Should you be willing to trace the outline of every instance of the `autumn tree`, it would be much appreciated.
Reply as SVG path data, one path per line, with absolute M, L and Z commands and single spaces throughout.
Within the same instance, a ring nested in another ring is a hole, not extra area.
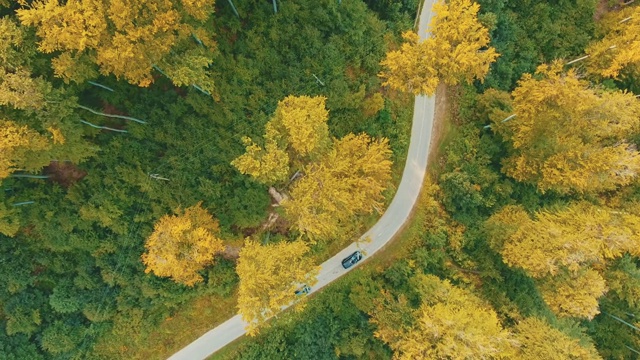
M 154 66 L 170 76 L 176 86 L 198 84 L 207 91 L 213 92 L 213 82 L 205 70 L 211 63 L 211 57 L 215 44 L 203 27 L 213 12 L 213 0 L 196 1 L 154 0 L 133 1 L 129 0 L 75 0 L 61 3 L 57 0 L 44 0 L 33 2 L 27 7 L 18 10 L 17 14 L 22 24 L 34 26 L 40 39 L 38 48 L 41 52 L 59 54 L 51 61 L 55 74 L 66 81 L 82 82 L 97 75 L 96 64 L 100 73 L 106 75 L 112 74 L 133 84 L 145 87 L 153 82 L 152 70 Z M 171 54 L 179 49 L 183 53 L 176 55 Z
M 534 317 L 530 317 L 519 322 L 514 329 L 514 337 L 519 342 L 517 354 L 514 358 L 525 360 L 538 360 L 542 359 L 553 360 L 595 360 L 602 359 L 592 344 L 581 344 L 578 339 L 572 338 L 560 331 L 550 326 L 546 321 Z
M 498 55 L 494 48 L 489 46 L 489 31 L 479 22 L 477 17 L 480 6 L 470 0 L 453 0 L 448 2 L 440 1 L 433 5 L 435 15 L 430 25 L 431 36 L 422 41 L 414 31 L 404 32 L 403 37 L 406 41 L 399 50 L 389 52 L 381 64 L 385 67 L 380 76 L 385 80 L 384 84 L 398 90 L 420 94 L 432 95 L 440 81 L 453 85 L 457 84 L 462 81 L 470 82 L 475 79 L 483 80 L 489 70 L 490 64 L 495 61 Z
M 356 135 L 350 134 L 339 140 L 336 140 L 333 149 L 318 162 L 307 165 L 303 170 L 304 176 L 293 184 L 290 194 L 290 198 L 282 203 L 286 216 L 298 230 L 312 239 L 321 238 L 325 239 L 337 235 L 341 228 L 340 224 L 358 214 L 368 214 L 382 211 L 383 192 L 391 178 L 391 152 L 387 139 L 374 140 L 365 134 Z
M 269 185 L 287 181 L 292 166 L 298 167 L 312 159 L 316 159 L 328 149 L 331 144 L 327 125 L 328 113 L 325 107 L 326 97 L 289 96 L 278 103 L 274 116 L 265 126 L 264 146 L 260 146 L 247 137 L 242 138 L 246 148 L 246 153 L 235 159 L 232 163 L 241 173 L 250 175 L 259 182 Z
M 243 320 L 249 323 L 247 330 L 250 335 L 256 335 L 259 328 L 271 317 L 275 316 L 281 311 L 282 307 L 290 304 L 296 300 L 295 290 L 303 285 L 313 286 L 317 281 L 315 277 L 319 270 L 314 264 L 312 258 L 305 256 L 309 250 L 308 245 L 302 241 L 288 242 L 282 242 L 264 245 L 252 240 L 247 240 L 240 252 L 236 270 L 240 279 L 238 291 L 238 308 Z
M 640 7 L 637 6 L 633 7 L 628 7 L 621 11 L 609 13 L 603 21 L 602 32 L 604 32 L 604 36 L 601 40 L 591 43 L 586 50 L 588 56 L 587 63 L 587 68 L 589 72 L 607 78 L 619 78 L 622 71 L 631 66 L 638 67 L 640 64 Z
M 525 74 L 512 94 L 514 118 L 504 121 L 507 115 L 494 117 L 495 122 L 492 128 L 502 135 L 511 147 L 508 157 L 503 160 L 503 172 L 519 181 L 535 184 L 540 191 L 554 190 L 562 193 L 579 192 L 597 192 L 615 189 L 620 186 L 629 184 L 636 178 L 640 167 L 640 155 L 634 146 L 626 140 L 637 130 L 640 123 L 640 102 L 630 93 L 591 88 L 588 82 L 581 80 L 573 70 L 564 73 L 560 61 L 549 65 L 543 65 L 538 68 L 535 75 Z
M 590 320 L 600 313 L 599 300 L 608 290 L 605 280 L 599 272 L 590 268 L 583 268 L 572 271 L 564 269 L 554 276 L 546 276 L 537 280 L 538 287 L 543 299 L 552 311 L 560 316 L 566 317 L 585 318 Z
M 509 206 L 492 216 L 487 223 L 490 238 L 498 236 L 499 240 L 490 241 L 493 247 L 502 254 L 504 262 L 510 266 L 522 268 L 535 279 L 547 304 L 559 315 L 591 318 L 598 313 L 598 300 L 607 290 L 605 279 L 601 273 L 612 261 L 627 255 L 640 256 L 640 216 L 629 212 L 591 204 L 586 202 L 576 202 L 564 208 L 545 210 L 536 213 L 533 219 L 520 207 Z
M 219 231 L 218 222 L 199 204 L 177 211 L 179 215 L 164 215 L 154 226 L 154 231 L 147 239 L 145 245 L 146 251 L 141 258 L 146 267 L 145 272 L 154 274 L 161 277 L 169 277 L 177 282 L 191 287 L 204 279 L 197 273 L 212 262 L 215 255 L 225 249 L 222 240 L 217 237 Z
M 10 155 L 9 150 L 2 156 L 5 160 L 11 157 L 22 164 L 20 168 L 29 171 L 36 171 L 49 163 L 51 159 L 67 159 L 77 163 L 95 154 L 95 146 L 88 144 L 82 137 L 82 132 L 78 131 L 78 117 L 74 113 L 78 101 L 63 88 L 55 88 L 41 77 L 35 76 L 32 68 L 36 60 L 36 49 L 24 27 L 5 17 L 0 20 L 0 107 L 0 118 L 6 118 L 12 126 L 22 129 L 24 136 L 30 137 L 22 139 L 31 143 L 29 147 L 32 151 L 24 153 L 18 150 L 27 148 L 17 145 L 17 132 L 10 136 L 6 134 L 4 147 L 13 142 L 14 149 Z M 48 132 L 52 141 L 47 140 L 43 135 L 39 137 L 35 134 L 43 134 Z M 8 122 L 3 128 L 7 131 Z M 11 109 L 25 110 L 17 112 Z M 48 141 L 48 145 L 44 145 L 44 140 Z M 27 136 L 24 129 L 29 129 Z
M 515 343 L 511 339 L 510 333 L 502 327 L 495 311 L 469 291 L 453 286 L 447 280 L 443 281 L 432 275 L 419 275 L 417 280 L 422 302 L 418 308 L 408 312 L 408 305 L 402 298 L 395 300 L 386 292 L 377 302 L 371 314 L 371 321 L 378 326 L 375 336 L 388 344 L 394 352 L 394 359 L 505 359 L 512 358 Z
M 9 105 L 17 109 L 41 109 L 44 105 L 46 92 L 52 87 L 41 78 L 34 78 L 28 65 L 30 58 L 35 52 L 25 38 L 24 30 L 8 17 L 4 17 L 0 19 L 0 105 Z
M 40 168 L 46 164 L 38 161 L 37 153 L 49 149 L 50 145 L 48 139 L 37 132 L 25 126 L 20 126 L 14 122 L 8 121 L 0 120 L 0 180 L 7 177 L 16 170 L 32 171 Z

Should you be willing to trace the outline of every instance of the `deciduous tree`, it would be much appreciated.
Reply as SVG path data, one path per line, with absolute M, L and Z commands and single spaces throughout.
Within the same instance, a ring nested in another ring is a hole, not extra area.
M 640 7 L 636 6 L 634 7 L 629 7 L 622 11 L 609 13 L 606 19 L 602 22 L 604 25 L 602 30 L 605 34 L 603 39 L 591 43 L 585 51 L 590 56 L 587 60 L 587 67 L 590 72 L 608 78 L 619 78 L 621 71 L 631 65 L 636 66 L 640 65 Z
M 358 214 L 371 213 L 375 210 L 382 211 L 382 194 L 391 178 L 391 152 L 387 139 L 374 140 L 365 134 L 356 135 L 350 134 L 335 142 L 334 148 L 318 162 L 305 166 L 303 178 L 294 183 L 290 193 L 291 198 L 282 203 L 286 215 L 297 229 L 312 239 L 321 238 L 328 238 L 340 231 L 340 223 Z
M 616 260 L 628 255 L 636 256 L 640 250 L 640 216 L 624 210 L 618 210 L 583 202 L 577 202 L 563 208 L 549 209 L 538 212 L 532 220 L 521 207 L 508 206 L 490 218 L 487 224 L 490 236 L 497 236 L 501 239 L 492 242 L 494 248 L 502 254 L 504 262 L 510 266 L 522 268 L 531 276 L 535 278 L 545 301 L 556 314 L 566 316 L 592 318 L 599 312 L 598 299 L 608 290 L 602 272 Z
M 39 50 L 45 53 L 61 52 L 53 61 L 54 72 L 67 82 L 71 80 L 81 82 L 96 75 L 92 65 L 97 65 L 100 73 L 126 79 L 129 83 L 145 87 L 153 82 L 152 69 L 155 65 L 166 65 L 177 86 L 196 84 L 213 93 L 212 82 L 205 69 L 211 64 L 210 58 L 215 44 L 204 39 L 210 47 L 201 49 L 208 55 L 195 58 L 192 52 L 186 52 L 184 57 L 171 57 L 171 52 L 178 49 L 195 48 L 201 46 L 191 36 L 196 33 L 203 37 L 203 26 L 213 11 L 214 0 L 199 1 L 153 0 L 132 1 L 128 0 L 74 0 L 61 3 L 57 0 L 34 1 L 30 6 L 16 11 L 20 20 L 24 25 L 34 26 L 40 39 Z
M 199 204 L 177 212 L 178 216 L 165 215 L 155 224 L 153 232 L 146 241 L 145 246 L 147 252 L 142 255 L 142 260 L 146 267 L 145 273 L 153 272 L 156 276 L 170 277 L 176 282 L 191 286 L 203 280 L 202 276 L 197 273 L 211 263 L 215 255 L 225 249 L 223 243 L 217 236 L 219 229 L 217 221 Z
M 511 145 L 510 155 L 503 161 L 503 172 L 517 180 L 534 184 L 543 192 L 552 189 L 561 193 L 578 192 L 596 192 L 615 189 L 619 186 L 628 184 L 636 178 L 640 169 L 640 153 L 625 140 L 640 126 L 640 102 L 631 94 L 618 91 L 613 92 L 591 88 L 587 82 L 578 78 L 573 70 L 563 74 L 561 62 L 556 62 L 550 65 L 541 65 L 534 76 L 525 74 L 512 94 L 514 118 L 504 122 L 496 117 L 494 127 Z
M 46 137 L 31 129 L 26 126 L 21 126 L 11 121 L 0 120 L 0 179 L 6 178 L 14 171 L 18 169 L 29 171 L 37 170 L 46 164 L 38 161 L 38 159 L 33 157 L 34 153 L 49 149 L 50 145 Z
M 420 275 L 418 280 L 421 284 L 422 305 L 413 311 L 413 325 L 405 326 L 406 322 L 391 313 L 396 314 L 394 300 L 387 296 L 377 303 L 376 308 L 371 314 L 371 321 L 378 326 L 375 336 L 386 342 L 394 351 L 394 359 L 506 359 L 513 355 L 515 349 L 510 333 L 503 328 L 495 311 L 470 292 L 451 285 L 447 280 L 443 281 L 432 275 Z
M 259 182 L 270 185 L 286 181 L 292 166 L 297 167 L 319 157 L 327 151 L 331 144 L 327 125 L 328 113 L 325 107 L 326 98 L 322 97 L 296 96 L 289 96 L 280 101 L 273 117 L 265 126 L 264 147 L 259 146 L 247 137 L 243 138 L 246 148 L 246 153 L 235 159 L 232 163 L 241 173 L 250 175 Z
M 514 357 L 522 360 L 538 360 L 542 359 L 555 360 L 595 360 L 602 359 L 592 344 L 585 345 L 580 343 L 578 339 L 572 338 L 560 331 L 552 327 L 546 321 L 533 317 L 531 317 L 519 322 L 514 329 L 514 333 L 515 337 L 519 343 L 517 355 Z
M 258 328 L 264 324 L 266 320 L 280 312 L 282 307 L 291 303 L 296 299 L 295 289 L 305 284 L 312 287 L 317 281 L 315 277 L 319 269 L 314 265 L 312 258 L 304 256 L 310 250 L 307 244 L 299 240 L 291 243 L 285 242 L 264 245 L 252 240 L 248 240 L 243 247 L 240 252 L 236 270 L 240 279 L 238 294 L 238 309 L 243 319 L 249 323 L 247 331 L 251 335 L 257 334 Z
M 433 10 L 436 14 L 431 23 L 431 37 L 421 42 L 416 33 L 410 31 L 403 34 L 405 41 L 400 50 L 390 51 L 381 64 L 386 68 L 381 75 L 385 80 L 385 84 L 392 88 L 417 94 L 433 94 L 440 81 L 453 85 L 457 84 L 461 81 L 470 82 L 474 79 L 483 79 L 488 72 L 490 64 L 495 61 L 498 55 L 494 48 L 489 47 L 489 31 L 478 20 L 479 5 L 471 0 L 452 0 L 447 3 L 440 1 L 433 5 Z
M 563 209 L 537 212 L 534 220 L 522 221 L 519 227 L 510 235 L 501 251 L 504 261 L 511 266 L 521 267 L 534 277 L 543 277 L 549 275 L 556 275 L 562 267 L 574 271 L 586 266 L 603 267 L 608 260 L 620 257 L 626 253 L 637 254 L 640 248 L 640 216 L 582 202 L 574 203 Z
M 14 22 L 8 17 L 4 17 L 0 19 L 0 105 L 10 105 L 17 109 L 41 109 L 44 104 L 45 93 L 50 89 L 50 85 L 40 78 L 33 78 L 30 70 L 27 65 L 33 52 L 29 44 L 25 42 L 23 29 Z
M 600 313 L 599 304 L 599 300 L 607 291 L 605 280 L 599 272 L 590 268 L 586 268 L 574 271 L 563 271 L 554 276 L 547 276 L 537 281 L 542 297 L 554 313 L 560 316 L 568 317 L 585 318 L 591 320 L 595 316 Z
M 256 144 L 248 137 L 243 137 L 243 141 L 246 147 L 245 153 L 232 161 L 231 164 L 238 169 L 241 173 L 249 175 L 259 182 L 265 184 L 274 184 L 286 181 L 289 174 L 289 157 L 286 151 L 279 148 L 276 142 L 267 139 L 264 149 Z

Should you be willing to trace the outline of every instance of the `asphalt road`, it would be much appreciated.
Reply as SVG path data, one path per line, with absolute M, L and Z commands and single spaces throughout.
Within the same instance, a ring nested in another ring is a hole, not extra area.
M 310 291 L 313 293 L 355 268 L 388 243 L 406 222 L 416 202 L 425 176 L 435 110 L 435 97 L 416 96 L 415 102 L 410 144 L 406 163 L 401 181 L 396 194 L 388 208 L 377 223 L 363 235 L 360 239 L 371 238 L 370 242 L 353 243 L 322 264 L 317 283 Z M 199 338 L 170 357 L 169 360 L 191 360 L 204 359 L 241 336 L 245 334 L 246 323 L 241 319 L 240 315 L 236 315 Z M 419 22 L 419 36 L 423 38 L 427 37 L 427 27 L 433 15 L 432 6 L 436 0 L 425 0 Z M 359 263 L 347 270 L 342 268 L 341 261 L 356 250 L 361 250 L 366 255 Z

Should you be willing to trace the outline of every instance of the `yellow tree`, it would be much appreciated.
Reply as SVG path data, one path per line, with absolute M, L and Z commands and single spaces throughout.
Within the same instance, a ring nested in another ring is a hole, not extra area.
M 33 51 L 24 40 L 24 34 L 22 29 L 8 17 L 4 17 L 0 19 L 0 105 L 10 105 L 17 109 L 41 109 L 44 105 L 44 95 L 50 87 L 45 81 L 40 78 L 33 78 L 30 69 L 25 65 L 31 55 L 33 55 Z
M 287 180 L 289 173 L 289 157 L 286 151 L 279 148 L 276 142 L 266 139 L 265 149 L 254 143 L 249 137 L 243 137 L 243 141 L 245 146 L 245 153 L 232 161 L 231 164 L 244 174 L 249 175 L 259 182 L 265 184 L 275 184 Z
M 14 122 L 8 121 L 0 120 L 0 179 L 6 178 L 15 170 L 33 171 L 38 169 L 46 164 L 38 161 L 37 153 L 49 149 L 51 145 L 46 137 L 31 129 L 26 126 L 20 126 Z
M 545 302 L 553 312 L 560 316 L 568 317 L 585 318 L 590 320 L 600 312 L 598 300 L 608 291 L 605 280 L 599 272 L 593 269 L 587 268 L 571 272 L 564 271 L 557 275 L 553 276 L 548 276 L 538 280 L 538 287 Z
M 171 52 L 178 49 L 200 47 L 191 35 L 200 34 L 212 50 L 215 45 L 204 36 L 203 26 L 213 12 L 214 0 L 194 1 L 160 0 L 72 0 L 62 3 L 58 0 L 40 0 L 16 12 L 22 24 L 36 27 L 36 33 L 40 37 L 39 50 L 45 53 L 60 53 L 52 62 L 55 74 L 67 81 L 81 82 L 97 75 L 92 65 L 97 64 L 100 73 L 125 79 L 132 84 L 146 87 L 153 82 L 152 71 L 154 66 L 167 65 L 168 71 L 175 76 L 175 84 L 179 86 L 187 82 L 198 83 L 208 91 L 213 91 L 211 79 L 206 73 L 206 68 L 212 61 L 202 61 L 202 56 L 196 61 L 190 52 L 184 57 L 177 56 L 171 57 Z M 211 51 L 205 53 L 211 55 Z
M 520 322 L 515 326 L 514 331 L 515 338 L 519 344 L 517 354 L 513 357 L 522 360 L 598 360 L 602 359 L 595 348 L 592 344 L 584 345 L 577 339 L 572 338 L 560 331 L 552 327 L 542 319 L 531 317 Z
M 636 178 L 640 169 L 640 153 L 625 140 L 640 127 L 640 102 L 631 94 L 618 91 L 613 92 L 590 88 L 588 83 L 578 78 L 574 70 L 563 74 L 561 62 L 556 62 L 550 65 L 543 65 L 538 68 L 535 76 L 525 74 L 512 94 L 514 118 L 504 122 L 497 118 L 493 128 L 511 144 L 510 154 L 503 162 L 503 172 L 519 181 L 535 184 L 543 192 L 552 189 L 561 193 L 578 192 L 596 192 L 614 189 L 622 185 L 627 185 Z
M 447 3 L 440 1 L 435 4 L 433 9 L 436 14 L 430 25 L 432 37 L 420 42 L 418 35 L 411 31 L 403 34 L 405 41 L 400 50 L 389 52 L 382 62 L 385 69 L 380 75 L 391 88 L 414 93 L 432 95 L 440 81 L 453 85 L 457 84 L 461 81 L 471 82 L 474 78 L 483 80 L 489 70 L 490 64 L 495 61 L 498 55 L 494 48 L 488 46 L 490 41 L 489 32 L 478 20 L 479 5 L 471 0 L 452 0 Z
M 326 97 L 290 96 L 279 102 L 273 118 L 265 125 L 264 148 L 258 145 L 246 137 L 242 138 L 247 151 L 230 163 L 242 173 L 252 176 L 256 181 L 266 184 L 273 184 L 286 181 L 292 166 L 296 167 L 318 157 L 327 151 L 331 144 L 327 125 L 328 113 L 325 107 Z
M 640 216 L 582 202 L 574 203 L 563 209 L 552 211 L 542 211 L 536 214 L 535 219 L 524 222 L 509 237 L 501 251 L 505 262 L 509 265 L 523 268 L 534 277 L 540 278 L 549 275 L 556 275 L 562 267 L 574 272 L 585 266 L 603 267 L 608 260 L 618 258 L 627 253 L 637 256 L 640 252 Z
M 377 302 L 371 314 L 371 322 L 378 326 L 375 336 L 388 344 L 394 352 L 394 359 L 405 359 L 409 360 L 426 359 L 513 359 L 515 341 L 511 341 L 511 334 L 502 327 L 495 311 L 470 292 L 451 285 L 447 280 L 443 281 L 432 275 L 420 275 L 418 279 L 422 288 L 422 304 L 412 312 L 412 321 L 407 315 L 407 306 L 400 298 L 400 304 L 387 295 Z M 410 321 L 414 324 L 407 325 Z
M 391 152 L 387 139 L 374 140 L 365 134 L 356 135 L 350 134 L 335 142 L 334 148 L 319 161 L 304 167 L 304 176 L 294 184 L 290 192 L 291 198 L 282 203 L 286 216 L 297 229 L 312 239 L 336 237 L 340 230 L 340 224 L 351 219 L 355 215 L 382 211 L 383 192 L 391 178 Z
M 154 230 L 145 243 L 146 252 L 141 256 L 143 262 L 146 266 L 145 273 L 152 272 L 159 277 L 170 277 L 176 282 L 189 286 L 193 286 L 204 279 L 198 272 L 212 263 L 216 254 L 224 250 L 223 241 L 217 237 L 219 230 L 217 221 L 199 204 L 177 212 L 178 216 L 164 215 L 154 226 Z
M 564 208 L 540 211 L 533 220 L 521 207 L 507 207 L 491 217 L 487 223 L 490 237 L 498 236 L 499 240 L 490 240 L 494 249 L 502 254 L 504 262 L 510 266 L 522 268 L 531 276 L 535 278 L 546 302 L 558 314 L 564 316 L 591 318 L 598 313 L 598 300 L 607 290 L 606 282 L 600 272 L 615 260 L 627 254 L 637 257 L 640 253 L 640 216 L 623 210 L 618 210 L 579 201 Z
M 589 57 L 587 60 L 587 67 L 590 73 L 609 78 L 620 78 L 620 72 L 631 65 L 637 67 L 640 63 L 640 7 L 637 6 L 633 7 L 628 7 L 622 11 L 609 13 L 606 18 L 602 21 L 604 25 L 601 30 L 604 34 L 603 39 L 593 42 L 587 47 L 586 52 Z
M 238 294 L 238 310 L 243 319 L 250 324 L 247 329 L 249 335 L 255 335 L 258 331 L 258 327 L 263 326 L 267 319 L 278 314 L 283 306 L 293 303 L 297 297 L 295 290 L 302 285 L 312 286 L 317 282 L 316 278 L 319 268 L 314 265 L 312 258 L 304 256 L 309 250 L 308 245 L 302 241 L 288 242 L 281 242 L 274 244 L 262 245 L 255 241 L 248 240 L 240 252 L 236 270 L 240 279 Z
M 295 154 L 300 158 L 308 158 L 312 159 L 325 151 L 330 144 L 329 132 L 327 123 L 328 117 L 328 112 L 325 106 L 326 98 L 321 96 L 316 97 L 302 96 L 289 96 L 279 102 L 273 118 L 267 126 L 266 136 L 280 143 L 282 141 L 290 147 L 290 152 Z

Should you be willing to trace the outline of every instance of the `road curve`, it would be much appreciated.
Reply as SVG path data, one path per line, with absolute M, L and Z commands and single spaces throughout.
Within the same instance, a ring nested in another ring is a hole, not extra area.
M 417 200 L 425 175 L 430 146 L 431 136 L 435 111 L 435 97 L 416 96 L 409 150 L 402 178 L 396 194 L 388 208 L 376 224 L 362 236 L 361 240 L 370 237 L 371 242 L 353 243 L 322 264 L 318 277 L 318 283 L 312 288 L 311 292 L 315 292 L 353 269 L 363 262 L 346 270 L 341 267 L 341 260 L 356 250 L 361 250 L 365 255 L 364 260 L 379 250 L 393 238 L 407 220 Z M 204 359 L 241 336 L 245 334 L 246 323 L 241 319 L 240 315 L 236 315 L 199 338 L 170 357 L 169 360 L 189 360 Z M 436 0 L 425 0 L 420 16 L 418 33 L 421 39 L 428 37 L 428 25 L 433 15 L 432 7 Z

